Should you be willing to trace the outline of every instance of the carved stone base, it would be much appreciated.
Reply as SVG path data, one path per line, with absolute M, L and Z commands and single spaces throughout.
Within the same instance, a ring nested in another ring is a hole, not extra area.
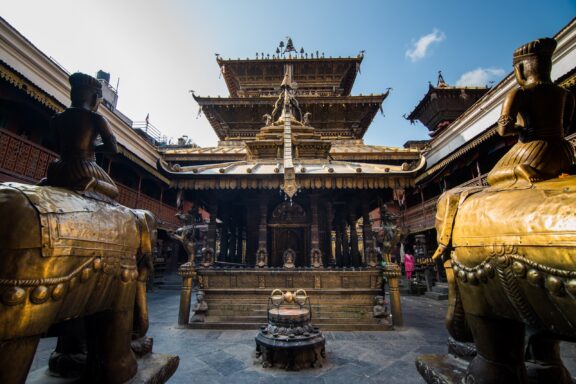
M 325 340 L 321 333 L 312 337 L 307 337 L 305 341 L 291 340 L 275 340 L 264 337 L 260 334 L 256 339 L 256 355 L 259 364 L 260 362 L 263 368 L 270 368 L 275 367 L 292 371 L 297 371 L 308 368 L 321 368 L 325 358 Z
M 416 362 L 416 368 L 427 384 L 461 384 L 469 362 L 456 358 L 451 355 L 422 355 L 417 357 Z
M 152 353 L 137 359 L 138 363 L 138 371 L 135 377 L 127 382 L 131 384 L 161 384 L 167 382 L 170 377 L 174 374 L 179 364 L 179 357 L 175 355 L 171 355 Z M 71 384 L 81 383 L 78 378 L 63 378 L 50 376 L 47 367 L 30 372 L 26 381 L 27 384 Z

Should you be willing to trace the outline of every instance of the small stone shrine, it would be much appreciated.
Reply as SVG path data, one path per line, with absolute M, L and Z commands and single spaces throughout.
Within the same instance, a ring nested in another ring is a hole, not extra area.
M 271 294 L 268 301 L 268 324 L 262 326 L 261 330 L 256 338 L 256 356 L 261 359 L 262 366 L 266 368 L 275 366 L 289 370 L 297 370 L 310 367 L 317 368 L 322 366 L 322 362 L 325 357 L 325 339 L 319 329 L 311 324 L 311 308 L 309 299 L 304 289 L 298 289 L 293 293 L 289 291 L 283 292 L 276 288 Z

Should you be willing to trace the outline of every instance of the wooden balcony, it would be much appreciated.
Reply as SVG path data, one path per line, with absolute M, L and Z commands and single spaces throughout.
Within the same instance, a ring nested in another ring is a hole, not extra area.
M 26 183 L 36 183 L 46 175 L 47 167 L 58 155 L 51 151 L 20 136 L 14 134 L 4 129 L 0 129 L 0 181 L 14 181 Z
M 39 145 L 6 130 L 0 128 L 0 182 L 17 182 L 35 184 L 46 175 L 48 165 L 59 155 Z M 175 228 L 179 226 L 179 222 L 175 216 L 177 209 L 121 184 L 117 183 L 120 192 L 119 203 L 131 208 L 146 209 L 154 213 L 159 221 L 162 228 Z
M 145 195 L 133 189 L 119 183 L 116 183 L 118 187 L 120 194 L 117 200 L 121 204 L 131 208 L 143 209 L 148 210 L 155 214 L 158 221 L 161 227 L 176 228 L 179 226 L 179 222 L 175 215 L 177 211 L 177 209 Z

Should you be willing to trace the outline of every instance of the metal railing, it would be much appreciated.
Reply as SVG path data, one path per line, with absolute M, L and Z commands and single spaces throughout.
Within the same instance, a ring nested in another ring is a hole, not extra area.
M 168 140 L 166 136 L 161 133 L 160 130 L 150 123 L 145 121 L 134 121 L 132 124 L 132 128 L 136 131 L 141 133 L 145 135 L 145 139 L 146 139 L 152 144 L 156 146 L 163 144 L 166 144 Z

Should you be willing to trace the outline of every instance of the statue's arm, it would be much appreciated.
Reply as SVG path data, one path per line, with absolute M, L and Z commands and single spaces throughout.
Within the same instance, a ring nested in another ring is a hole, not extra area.
M 116 139 L 109 126 L 105 118 L 98 114 L 93 114 L 97 131 L 100 136 L 102 140 L 102 144 L 98 145 L 95 149 L 99 152 L 108 153 L 117 153 L 119 152 Z
M 521 130 L 521 127 L 516 125 L 516 118 L 519 112 L 523 94 L 521 88 L 517 88 L 510 91 L 507 95 L 504 101 L 500 117 L 498 120 L 498 126 L 497 131 L 502 136 L 507 136 L 519 134 Z

